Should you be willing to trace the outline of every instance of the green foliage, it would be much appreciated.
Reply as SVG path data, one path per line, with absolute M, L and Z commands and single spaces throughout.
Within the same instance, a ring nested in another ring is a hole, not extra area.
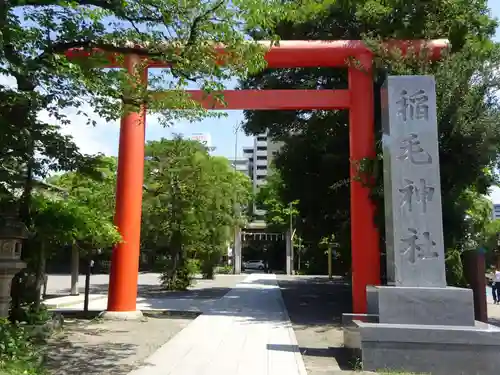
M 462 249 L 465 251 L 470 250 L 476 250 L 481 247 L 485 247 L 488 241 L 489 234 L 489 227 L 491 227 L 492 220 L 493 205 L 490 199 L 482 195 L 470 190 L 466 190 L 462 196 L 463 201 L 467 202 L 468 208 L 466 212 L 465 223 L 466 235 Z
M 34 343 L 29 331 L 21 325 L 12 323 L 7 320 L 0 320 L 0 373 L 8 375 L 40 375 L 46 372 L 41 367 L 42 353 L 40 347 Z
M 36 304 L 32 303 L 24 306 L 16 312 L 16 316 L 11 316 L 10 319 L 12 321 L 29 325 L 39 325 L 47 323 L 52 317 L 52 314 L 48 310 L 46 306 L 44 305 L 37 306 Z
M 108 157 L 98 157 L 91 174 L 71 172 L 49 179 L 53 184 L 66 190 L 67 195 L 63 201 L 60 196 L 51 198 L 45 196 L 41 198 L 42 209 L 37 212 L 41 215 L 35 222 L 41 226 L 45 225 L 49 228 L 37 228 L 36 232 L 48 237 L 45 233 L 50 234 L 52 240 L 60 244 L 70 244 L 77 243 L 79 247 L 89 251 L 99 248 L 109 249 L 115 244 L 122 240 L 113 222 L 116 178 L 116 159 Z M 52 227 L 54 222 L 60 223 L 57 233 Z
M 109 247 L 120 241 L 120 236 L 117 230 L 114 226 L 111 221 L 105 219 L 98 210 L 70 198 L 64 201 L 56 199 L 49 199 L 35 196 L 34 226 L 35 226 L 38 241 L 44 246 L 50 246 L 54 249 L 59 246 L 79 242 L 82 244 L 87 244 L 94 248 L 105 247 Z
M 199 262 L 194 259 L 187 259 L 180 265 L 175 262 L 176 261 L 171 260 L 164 263 L 164 268 L 160 276 L 160 280 L 163 287 L 167 290 L 186 290 L 192 283 L 195 274 L 199 272 L 200 268 Z
M 465 278 L 462 259 L 461 255 L 462 251 L 455 249 L 447 249 L 445 262 L 446 268 L 446 279 L 448 284 L 459 287 L 467 287 L 467 282 L 466 284 Z
M 260 188 L 257 194 L 256 201 L 257 206 L 267 211 L 265 219 L 267 224 L 272 228 L 279 231 L 284 231 L 290 228 L 290 219 L 293 223 L 295 217 L 298 213 L 297 206 L 300 202 L 296 200 L 290 202 L 286 202 L 281 195 L 286 188 L 278 170 L 270 170 L 270 172 L 266 184 Z
M 144 249 L 155 249 L 156 254 L 166 258 L 163 282 L 167 288 L 186 288 L 189 284 L 189 277 L 194 273 L 187 263 L 189 259 L 197 259 L 203 276 L 210 278 L 229 242 L 232 238 L 233 228 L 244 220 L 239 207 L 244 207 L 249 203 L 251 195 L 251 185 L 247 177 L 231 168 L 227 159 L 210 156 L 205 148 L 197 142 L 184 140 L 178 137 L 170 141 L 166 140 L 148 142 L 146 149 L 147 157 L 145 177 L 146 191 L 144 195 L 142 237 L 142 245 Z
M 149 111 L 158 112 L 170 118 L 181 113 L 170 110 L 174 108 L 193 109 L 190 113 L 195 117 L 207 115 L 197 105 L 181 92 L 153 100 L 152 95 L 123 71 L 96 69 L 104 63 L 103 53 L 135 53 L 156 61 L 168 61 L 176 64 L 169 70 L 159 71 L 157 76 L 150 78 L 149 88 L 153 91 L 168 89 L 183 90 L 190 80 L 197 80 L 206 91 L 220 90 L 222 80 L 263 68 L 262 47 L 248 41 L 246 30 L 272 27 L 281 20 L 302 20 L 325 9 L 331 2 L 304 1 L 299 4 L 274 0 L 231 1 L 227 0 L 212 0 L 201 3 L 194 0 L 185 1 L 181 3 L 171 0 L 117 2 L 113 1 L 70 1 L 48 0 L 44 1 L 11 1 L 0 10 L 1 32 L 4 48 L 2 73 L 13 76 L 17 80 L 18 91 L 5 89 L 9 95 L 4 103 L 28 106 L 33 103 L 64 120 L 61 109 L 70 106 L 80 108 L 88 102 L 104 119 L 117 119 L 123 111 L 120 101 L 125 91 L 126 111 L 136 109 L 140 103 L 147 102 Z M 60 55 L 70 48 L 97 49 L 103 51 L 90 58 L 79 58 L 69 61 Z M 228 46 L 228 53 L 222 57 L 224 65 L 215 59 L 211 43 L 220 43 Z M 19 121 L 33 115 L 37 112 L 28 111 Z M 39 121 L 31 117 L 27 128 Z M 43 93 L 34 91 L 42 86 Z
M 478 194 L 487 194 L 487 188 L 498 181 L 495 173 L 500 147 L 500 113 L 497 94 L 500 82 L 497 69 L 500 52 L 499 46 L 491 41 L 497 23 L 488 15 L 486 0 L 449 2 L 444 0 L 411 3 L 401 0 L 381 0 L 359 1 L 339 0 L 330 9 L 329 14 L 298 25 L 283 23 L 267 34 L 277 33 L 282 39 L 364 39 L 377 56 L 374 78 L 378 156 L 374 161 L 363 161 L 364 170 L 374 177 L 372 196 L 378 207 L 376 222 L 381 234 L 381 249 L 385 249 L 380 132 L 379 90 L 386 74 L 432 74 L 436 78 L 444 232 L 446 248 L 462 251 L 470 245 L 471 221 L 466 219 L 473 203 L 465 192 L 474 190 Z M 274 161 L 283 181 L 277 199 L 284 203 L 297 200 L 300 220 L 296 220 L 306 242 L 316 244 L 324 237 L 334 233 L 340 245 L 340 255 L 347 270 L 350 265 L 350 176 L 348 115 L 346 111 L 246 111 L 246 132 L 258 134 L 268 130 L 270 137 L 286 142 Z M 344 69 L 294 69 L 268 70 L 240 82 L 243 88 L 266 89 L 341 89 L 347 87 L 347 75 Z M 452 46 L 449 56 L 436 63 L 426 63 L 417 56 L 403 58 L 397 54 L 388 54 L 380 48 L 380 39 L 433 39 L 449 38 Z M 318 250 L 311 247 L 305 255 L 314 262 L 320 262 Z M 265 35 L 260 29 L 255 35 Z
M 467 225 L 466 228 L 467 239 L 464 244 L 463 250 L 476 250 L 481 249 L 486 251 L 486 256 L 487 266 L 498 264 L 499 246 L 500 220 L 494 220 L 492 217 L 493 207 L 492 203 L 488 198 L 473 191 L 466 191 L 462 199 L 469 202 L 469 207 L 465 220 Z

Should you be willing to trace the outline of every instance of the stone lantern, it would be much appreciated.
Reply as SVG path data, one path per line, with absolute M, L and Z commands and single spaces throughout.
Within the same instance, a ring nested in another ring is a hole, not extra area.
M 22 245 L 22 241 L 28 237 L 28 231 L 25 225 L 14 215 L 6 215 L 0 218 L 0 318 L 8 317 L 9 307 L 11 299 L 11 286 L 13 277 L 17 272 L 25 267 L 25 263 L 20 260 Z

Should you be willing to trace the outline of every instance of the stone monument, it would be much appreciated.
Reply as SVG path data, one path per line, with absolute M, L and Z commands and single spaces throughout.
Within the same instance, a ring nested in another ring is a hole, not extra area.
M 443 375 L 455 374 L 492 375 L 497 373 L 500 366 L 500 329 L 474 320 L 474 308 L 473 295 L 470 289 L 450 287 L 446 285 L 439 160 L 435 82 L 433 76 L 389 76 L 382 90 L 383 149 L 384 155 L 384 191 L 386 224 L 387 270 L 388 286 L 372 286 L 367 288 L 368 319 L 354 316 L 347 332 L 352 332 L 353 325 L 358 335 L 357 344 L 360 348 L 364 370 L 400 370 Z M 346 339 L 352 347 L 354 341 Z
M 22 245 L 22 241 L 28 237 L 28 231 L 25 225 L 21 222 L 13 215 L 6 215 L 0 218 L 0 318 L 8 317 L 11 298 L 11 286 L 13 277 L 17 272 L 25 267 L 25 263 L 20 260 Z

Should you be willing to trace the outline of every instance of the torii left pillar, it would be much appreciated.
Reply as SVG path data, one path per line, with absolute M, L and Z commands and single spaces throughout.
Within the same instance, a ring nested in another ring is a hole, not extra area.
M 122 236 L 122 242 L 115 246 L 112 254 L 109 285 L 107 311 L 103 314 L 103 318 L 121 320 L 138 319 L 142 318 L 142 312 L 137 309 L 136 305 L 138 278 L 138 272 L 140 252 L 140 236 L 144 171 L 145 131 L 145 108 L 141 108 L 140 112 L 132 112 L 126 111 L 121 120 L 119 143 L 119 150 L 116 195 L 115 223 Z M 128 54 L 125 58 L 125 66 L 133 81 L 140 80 L 142 84 L 147 84 L 147 69 L 139 70 L 140 57 Z

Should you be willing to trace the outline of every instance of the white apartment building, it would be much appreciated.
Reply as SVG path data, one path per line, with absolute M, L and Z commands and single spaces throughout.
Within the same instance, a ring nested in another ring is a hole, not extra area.
M 496 220 L 500 219 L 500 204 L 494 204 L 493 207 L 493 211 L 492 215 L 494 220 Z
M 265 184 L 268 173 L 268 143 L 266 134 L 261 134 L 254 137 L 254 161 L 253 165 L 254 169 L 253 173 L 254 175 L 253 182 L 254 180 L 254 189 L 257 190 L 261 185 Z
M 254 137 L 254 142 L 253 146 L 243 148 L 243 157 L 248 160 L 248 163 L 250 171 L 249 176 L 253 182 L 254 190 L 257 191 L 261 186 L 265 184 L 267 179 L 272 162 L 276 154 L 282 145 L 282 142 L 274 142 L 265 134 L 260 134 Z
M 243 158 L 248 160 L 249 176 L 252 181 L 254 193 L 256 193 L 260 187 L 266 183 L 269 173 L 269 169 L 277 152 L 282 147 L 282 142 L 275 142 L 268 138 L 267 132 L 254 137 L 254 142 L 253 146 L 243 148 Z M 253 209 L 257 215 L 263 215 L 265 212 L 256 208 Z
M 230 159 L 230 164 L 235 170 L 240 172 L 243 173 L 251 178 L 251 171 L 253 174 L 253 166 L 251 167 L 249 163 L 249 159 L 247 158 L 239 158 L 235 159 Z
M 256 189 L 265 184 L 269 175 L 271 166 L 274 159 L 277 153 L 282 146 L 284 142 L 276 142 L 269 138 L 267 134 L 258 134 L 254 139 L 254 150 L 255 160 L 254 167 L 255 183 Z

